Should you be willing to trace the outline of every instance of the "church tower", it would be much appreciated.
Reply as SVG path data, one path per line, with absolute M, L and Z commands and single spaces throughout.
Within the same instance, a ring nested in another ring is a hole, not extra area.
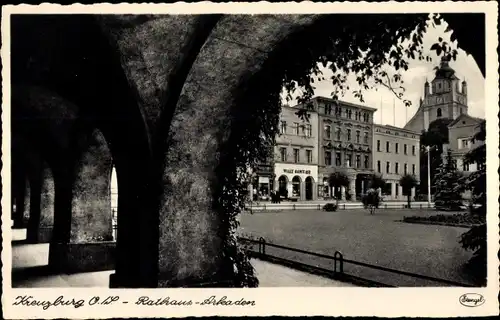
M 460 88 L 460 79 L 455 75 L 455 71 L 449 66 L 449 61 L 443 58 L 435 73 L 435 77 L 430 84 L 426 81 L 424 89 L 423 113 L 424 127 L 423 129 L 428 130 L 429 124 L 437 119 L 448 118 L 453 120 L 462 114 L 468 114 L 467 99 L 467 85 L 465 81 L 462 82 L 462 88 Z

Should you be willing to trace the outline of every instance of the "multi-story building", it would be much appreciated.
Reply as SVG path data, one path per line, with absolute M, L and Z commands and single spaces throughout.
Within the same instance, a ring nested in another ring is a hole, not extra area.
M 467 115 L 468 114 L 463 114 L 448 125 L 448 131 L 449 143 L 445 145 L 443 149 L 445 155 L 449 149 L 450 150 L 456 166 L 459 171 L 465 172 L 472 172 L 478 169 L 476 163 L 468 164 L 463 161 L 464 155 L 473 149 L 485 143 L 482 141 L 474 140 L 473 138 L 480 128 L 480 124 L 485 120 Z
M 420 174 L 420 134 L 409 130 L 388 125 L 380 125 L 376 124 L 375 128 L 373 144 L 373 168 L 376 174 L 381 175 L 386 181 L 386 186 L 382 190 L 382 196 L 387 200 L 401 200 L 406 198 L 402 193 L 402 188 L 399 184 L 400 177 L 406 174 L 413 174 L 418 181 Z M 415 196 L 416 191 L 414 187 L 411 192 L 412 199 Z
M 331 197 L 331 189 L 328 185 L 328 179 L 331 174 L 337 171 L 342 171 L 349 177 L 350 183 L 346 193 L 343 187 L 334 191 L 337 196 L 354 200 L 356 196 L 367 190 L 366 180 L 372 172 L 373 115 L 376 109 L 364 106 L 341 101 L 337 101 L 324 97 L 317 97 L 312 100 L 314 108 L 318 113 L 318 177 L 320 184 L 317 195 L 322 198 Z
M 274 163 L 274 189 L 283 197 L 301 200 L 314 200 L 317 198 L 316 185 L 318 181 L 318 116 L 315 110 L 308 111 L 309 119 L 307 120 L 300 119 L 296 113 L 299 107 L 292 107 L 284 106 L 280 115 L 279 130 L 280 134 L 276 137 L 276 141 Z

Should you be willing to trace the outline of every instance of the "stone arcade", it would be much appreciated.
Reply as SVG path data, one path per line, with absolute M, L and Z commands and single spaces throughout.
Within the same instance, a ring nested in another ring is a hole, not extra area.
M 255 93 L 240 90 L 250 79 L 267 68 L 275 68 L 285 48 L 294 48 L 289 36 L 296 32 L 305 32 L 315 26 L 336 25 L 334 15 L 233 15 L 141 15 L 12 15 L 11 22 L 12 198 L 16 208 L 12 216 L 15 228 L 27 225 L 29 242 L 50 242 L 49 267 L 61 272 L 105 270 L 116 270 L 109 281 L 111 287 L 227 286 L 234 265 L 221 254 L 223 226 L 219 218 L 222 208 L 213 204 L 222 187 L 217 182 L 224 178 L 226 155 L 231 143 L 231 116 L 238 113 L 238 102 Z M 109 184 L 113 166 L 116 170 L 119 191 L 117 241 L 113 242 Z M 484 60 L 478 60 L 484 49 L 474 56 L 484 72 Z M 477 53 L 475 44 L 464 49 Z

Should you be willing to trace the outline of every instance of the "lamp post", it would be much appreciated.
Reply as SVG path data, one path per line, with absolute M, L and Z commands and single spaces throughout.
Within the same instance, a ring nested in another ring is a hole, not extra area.
M 428 165 L 427 172 L 427 176 L 428 182 L 427 180 L 428 187 L 427 185 L 428 191 L 428 205 L 430 208 L 431 202 L 431 179 L 430 158 L 430 146 L 426 146 L 427 155 Z

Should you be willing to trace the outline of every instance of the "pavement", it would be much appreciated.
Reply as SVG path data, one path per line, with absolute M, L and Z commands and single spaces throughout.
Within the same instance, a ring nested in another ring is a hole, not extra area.
M 12 260 L 13 270 L 12 287 L 19 288 L 62 287 L 108 287 L 109 283 L 109 276 L 114 270 L 68 274 L 51 275 L 46 270 L 48 263 L 49 244 L 36 244 L 14 243 L 12 249 Z M 252 259 L 251 262 L 255 269 L 260 283 L 260 287 L 352 287 L 353 285 L 318 276 L 279 265 L 255 259 Z M 13 229 L 12 236 L 14 241 L 21 241 L 25 239 L 26 235 L 26 229 Z

